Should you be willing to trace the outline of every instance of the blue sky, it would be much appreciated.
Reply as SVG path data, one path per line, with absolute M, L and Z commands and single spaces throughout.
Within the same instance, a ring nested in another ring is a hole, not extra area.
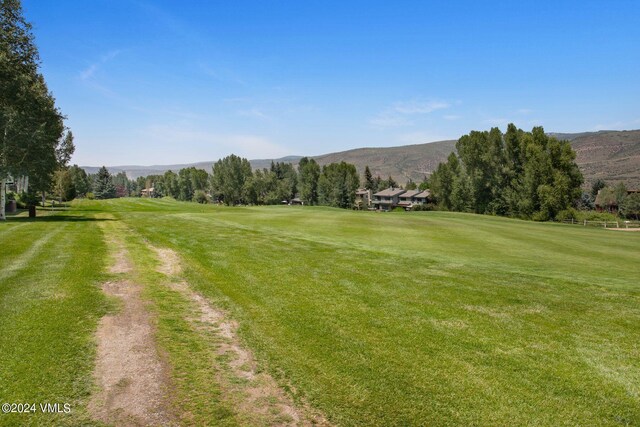
M 483 130 L 513 122 L 524 130 L 540 124 L 548 131 L 565 132 L 640 128 L 640 1 L 493 1 L 272 1 L 22 0 L 26 17 L 32 21 L 46 79 L 75 136 L 77 150 L 72 162 L 84 165 L 168 164 L 213 160 L 232 153 L 251 158 L 270 158 L 293 154 L 313 155 L 367 146 L 393 146 L 456 138 L 472 130 Z

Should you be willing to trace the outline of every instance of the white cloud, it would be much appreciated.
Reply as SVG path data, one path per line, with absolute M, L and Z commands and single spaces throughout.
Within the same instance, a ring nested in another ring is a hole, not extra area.
M 525 115 L 533 114 L 534 110 L 525 108 L 521 108 L 521 109 L 516 110 L 516 114 Z
M 460 119 L 462 117 L 459 115 L 445 115 L 444 114 L 443 119 L 451 121 Z

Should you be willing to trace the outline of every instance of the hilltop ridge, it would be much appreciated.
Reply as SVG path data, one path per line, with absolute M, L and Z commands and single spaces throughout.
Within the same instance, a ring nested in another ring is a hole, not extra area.
M 577 155 L 576 161 L 584 175 L 587 184 L 601 178 L 608 182 L 622 181 L 630 188 L 640 188 L 640 129 L 626 131 L 607 131 L 572 133 L 549 133 L 557 138 L 569 140 Z M 369 166 L 374 176 L 378 175 L 384 178 L 390 176 L 402 183 L 412 180 L 418 182 L 431 173 L 455 148 L 456 139 L 419 144 L 391 147 L 372 147 L 358 148 L 315 156 L 311 156 L 321 165 L 342 161 L 354 164 L 361 175 L 365 166 Z M 108 166 L 111 173 L 125 172 L 131 178 L 155 174 L 162 174 L 168 170 L 176 171 L 188 167 L 194 167 L 210 171 L 215 160 L 186 164 L 139 166 Z M 255 159 L 250 161 L 254 169 L 268 168 L 271 162 L 286 162 L 296 164 L 302 156 L 287 156 L 275 159 Z M 99 167 L 85 166 L 87 173 L 96 173 Z

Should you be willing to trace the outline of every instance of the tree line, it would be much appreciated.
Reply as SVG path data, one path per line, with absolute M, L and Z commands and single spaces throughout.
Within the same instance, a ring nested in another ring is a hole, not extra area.
M 321 167 L 314 159 L 305 157 L 300 160 L 298 166 L 283 162 L 272 162 L 269 168 L 258 169 L 253 171 L 248 160 L 232 154 L 220 160 L 213 165 L 211 174 L 204 170 L 193 167 L 182 169 L 177 173 L 168 171 L 161 175 L 150 175 L 131 180 L 122 172 L 112 176 L 104 166 L 95 174 L 88 174 L 76 165 L 61 173 L 58 196 L 63 200 L 70 200 L 76 197 L 84 197 L 102 199 L 130 196 L 139 196 L 145 189 L 153 189 L 153 197 L 171 197 L 181 201 L 212 202 L 230 205 L 246 204 L 259 205 L 279 204 L 298 198 L 308 205 L 321 205 L 345 208 L 350 208 L 354 202 L 356 189 L 360 186 L 360 179 L 355 166 L 345 162 L 328 164 Z
M 542 127 L 534 127 L 531 132 L 526 132 L 509 123 L 504 135 L 497 127 L 487 131 L 473 131 L 459 139 L 456 145 L 456 151 L 449 156 L 446 162 L 439 164 L 429 181 L 432 194 L 441 208 L 455 211 L 502 215 L 539 220 L 553 219 L 561 212 L 577 205 L 581 197 L 583 177 L 575 161 L 576 155 L 568 141 L 562 141 L 547 135 Z

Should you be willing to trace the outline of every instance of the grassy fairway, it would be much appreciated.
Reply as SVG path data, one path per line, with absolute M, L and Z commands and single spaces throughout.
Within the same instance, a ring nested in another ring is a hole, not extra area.
M 318 208 L 217 208 L 163 201 L 129 200 L 76 206 L 80 209 L 106 208 L 155 245 L 171 247 L 182 255 L 189 283 L 213 302 L 228 309 L 241 323 L 241 334 L 267 369 L 338 424 L 347 425 L 562 424 L 640 424 L 640 285 L 640 235 L 450 213 L 378 214 Z
M 97 320 L 105 311 L 105 300 L 98 286 L 104 261 L 104 248 L 96 222 L 63 215 L 40 218 L 36 222 L 21 218 L 13 218 L 0 226 L 0 403 L 36 403 L 36 413 L 0 414 L 0 425 L 69 425 L 88 424 L 85 406 L 91 387 L 91 374 L 93 367 L 93 334 Z M 70 404 L 71 414 L 42 414 L 39 404 Z
M 158 320 L 158 342 L 172 364 L 180 408 L 187 408 L 195 424 L 210 418 L 233 425 L 233 407 L 224 402 L 224 390 L 206 380 L 216 358 L 207 354 L 209 343 L 188 329 L 183 317 L 188 304 L 163 287 L 139 237 L 158 247 L 169 247 L 181 255 L 184 279 L 214 305 L 225 309 L 240 323 L 240 335 L 262 365 L 293 395 L 317 408 L 338 425 L 639 425 L 640 413 L 640 235 L 564 225 L 526 222 L 500 218 L 438 212 L 387 214 L 304 207 L 224 208 L 161 200 L 126 200 L 75 203 L 74 215 L 89 218 L 107 211 L 115 220 L 104 227 L 123 231 Z M 80 413 L 90 377 L 92 347 L 87 344 L 97 316 L 104 311 L 104 299 L 94 284 L 99 279 L 105 247 L 94 221 L 23 223 L 14 220 L 0 226 L 2 266 L 0 270 L 0 304 L 2 308 L 0 353 L 4 359 L 0 371 L 0 397 L 76 400 Z M 84 261 L 72 264 L 72 255 Z

